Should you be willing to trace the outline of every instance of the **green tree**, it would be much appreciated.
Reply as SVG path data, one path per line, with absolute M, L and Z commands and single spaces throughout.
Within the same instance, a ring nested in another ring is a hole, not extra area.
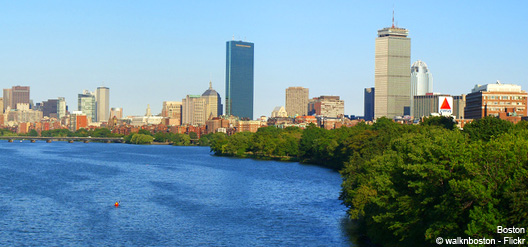
M 26 135 L 31 136 L 36 136 L 34 137 L 38 136 L 38 132 L 35 130 L 33 129 Z
M 188 134 L 190 138 L 190 139 L 195 140 L 199 139 L 198 138 L 198 137 L 197 133 L 193 132 L 189 132 L 189 134 Z
M 452 130 L 456 128 L 456 123 L 453 118 L 454 117 L 438 116 L 434 116 L 430 117 L 423 118 L 423 122 L 419 123 L 422 125 L 429 126 L 437 126 L 442 127 L 449 130 Z
M 481 119 L 479 119 L 465 125 L 464 128 L 464 132 L 468 134 L 471 139 L 475 141 L 478 140 L 488 141 L 492 139 L 492 137 L 500 135 L 509 131 L 513 129 L 513 124 L 510 122 L 492 116 L 488 116 Z

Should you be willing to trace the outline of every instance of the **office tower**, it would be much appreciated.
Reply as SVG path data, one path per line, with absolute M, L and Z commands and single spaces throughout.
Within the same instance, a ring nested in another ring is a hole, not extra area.
M 290 87 L 286 89 L 286 100 L 285 98 L 286 106 L 286 110 L 287 114 L 291 117 L 300 116 L 304 116 L 308 114 L 309 89 L 301 87 Z
M 14 86 L 10 89 L 4 89 L 3 92 L 4 104 L 4 108 L 3 106 L 4 111 L 9 107 L 12 109 L 17 109 L 17 104 L 21 103 L 24 104 L 30 104 L 31 106 L 30 95 L 30 87 L 28 86 Z
M 212 88 L 212 82 L 210 82 L 209 87 L 209 89 L 205 91 L 202 95 L 203 96 L 201 97 L 205 99 L 205 114 L 206 120 L 212 118 L 222 115 L 222 109 L 221 98 L 219 94 L 219 93 Z
M 1 113 L 4 113 L 4 98 L 0 98 L 0 109 Z
M 3 108 L 4 112 L 8 109 L 6 108 L 10 108 L 11 104 L 11 89 L 3 89 L 3 95 L 4 103 Z
M 369 88 L 365 88 L 364 91 L 364 120 L 367 121 L 371 121 L 374 119 L 375 93 L 375 89 L 376 88 L 373 87 Z
M 182 125 L 204 125 L 206 120 L 205 113 L 205 99 L 199 95 L 187 95 L 186 98 L 182 99 Z
M 512 84 L 502 84 L 498 80 L 496 84 L 477 85 L 473 88 L 471 93 L 466 96 L 466 106 L 464 110 L 464 117 L 467 119 L 479 119 L 488 116 L 494 116 L 506 119 L 506 118 L 502 116 L 504 114 L 508 116 L 527 116 L 527 99 L 528 95 L 526 91 L 521 90 L 521 86 Z
M 96 101 L 96 108 L 97 108 L 96 112 L 96 116 L 97 122 L 101 122 L 108 121 L 109 119 L 109 88 L 105 87 L 98 87 L 96 90 L 96 95 L 95 93 Z
M 320 116 L 336 118 L 344 115 L 344 101 L 340 100 L 340 96 L 320 96 L 310 100 L 308 106 L 308 110 L 311 115 L 318 115 Z
M 61 118 L 67 115 L 67 109 L 66 102 L 64 97 L 58 97 L 57 106 L 57 119 L 61 120 Z
M 226 109 L 226 115 L 232 115 L 243 118 L 253 119 L 254 84 L 254 44 L 249 42 L 235 41 L 228 41 L 226 44 L 226 97 L 225 101 Z
M 52 117 L 57 118 L 58 108 L 58 99 L 49 99 L 49 100 L 42 102 L 41 109 L 42 112 L 44 117 Z
M 182 121 L 182 102 L 169 101 L 165 101 L 163 102 L 162 111 L 162 117 L 170 118 L 169 119 L 167 125 L 174 126 L 176 126 L 181 125 Z
M 117 119 L 122 119 L 123 117 L 123 108 L 111 108 L 110 112 L 110 116 L 109 119 L 113 119 L 114 115 Z
M 404 115 L 405 111 L 409 111 L 410 105 L 410 40 L 407 29 L 394 27 L 394 19 L 392 27 L 378 30 L 378 36 L 375 42 L 375 112 L 375 118 L 384 117 L 392 118 Z
M 425 95 L 428 93 L 433 93 L 433 78 L 425 62 L 419 60 L 414 62 L 411 68 L 411 89 L 410 93 L 411 101 L 411 115 L 413 115 L 414 110 L 413 97 L 417 95 Z
M 80 111 L 87 116 L 88 121 L 92 122 L 96 122 L 96 102 L 95 95 L 87 90 L 84 90 L 82 94 L 78 94 L 78 111 Z

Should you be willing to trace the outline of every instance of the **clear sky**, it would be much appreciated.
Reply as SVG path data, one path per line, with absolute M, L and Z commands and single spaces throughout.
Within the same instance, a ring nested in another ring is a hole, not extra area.
M 524 90 L 528 90 L 528 1 L 78 1 L 2 1 L 0 3 L 0 83 L 4 89 L 16 85 L 27 85 L 31 87 L 31 97 L 35 103 L 58 97 L 65 97 L 70 110 L 77 110 L 77 93 L 85 89 L 93 90 L 102 85 L 110 88 L 110 107 L 124 107 L 124 115 L 143 115 L 149 103 L 153 113 L 160 113 L 162 101 L 180 101 L 188 94 L 202 94 L 208 87 L 209 79 L 224 101 L 225 91 L 225 43 L 233 38 L 255 43 L 255 103 L 254 116 L 270 115 L 274 107 L 285 104 L 285 87 L 302 86 L 310 89 L 310 97 L 325 95 L 340 95 L 345 101 L 345 114 L 363 115 L 363 88 L 374 86 L 374 43 L 378 29 L 390 26 L 394 6 L 397 25 L 408 29 L 411 40 L 411 63 L 419 59 L 427 63 L 434 78 L 434 91 L 451 94 L 467 93 L 477 84 L 493 83 L 497 80 L 521 85 Z

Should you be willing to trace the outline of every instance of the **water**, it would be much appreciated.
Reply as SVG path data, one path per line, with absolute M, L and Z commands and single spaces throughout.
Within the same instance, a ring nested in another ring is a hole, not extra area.
M 352 246 L 344 230 L 345 208 L 338 199 L 341 180 L 338 173 L 320 167 L 272 161 L 260 161 L 211 156 L 207 147 L 148 146 L 119 144 L 49 142 L 14 142 L 0 141 L 0 245 L 5 246 L 202 246 Z M 114 207 L 115 201 L 120 201 L 120 207 Z

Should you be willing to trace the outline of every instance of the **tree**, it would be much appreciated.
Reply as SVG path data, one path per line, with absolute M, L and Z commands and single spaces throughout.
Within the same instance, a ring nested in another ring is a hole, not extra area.
M 486 116 L 486 117 L 474 121 L 465 125 L 464 128 L 464 132 L 468 134 L 471 139 L 475 141 L 477 140 L 490 141 L 493 137 L 498 136 L 509 131 L 513 129 L 513 125 L 511 122 L 504 120 L 491 116 Z
M 189 132 L 189 135 L 190 139 L 195 140 L 199 139 L 198 138 L 198 137 L 197 133 L 193 132 Z
M 28 136 L 36 136 L 34 137 L 38 136 L 38 132 L 36 130 L 32 129 L 28 134 Z
M 456 122 L 454 121 L 453 117 L 438 116 L 430 116 L 432 117 L 428 117 L 424 118 L 420 125 L 431 126 L 437 126 L 442 127 L 449 130 L 453 130 L 456 126 Z

